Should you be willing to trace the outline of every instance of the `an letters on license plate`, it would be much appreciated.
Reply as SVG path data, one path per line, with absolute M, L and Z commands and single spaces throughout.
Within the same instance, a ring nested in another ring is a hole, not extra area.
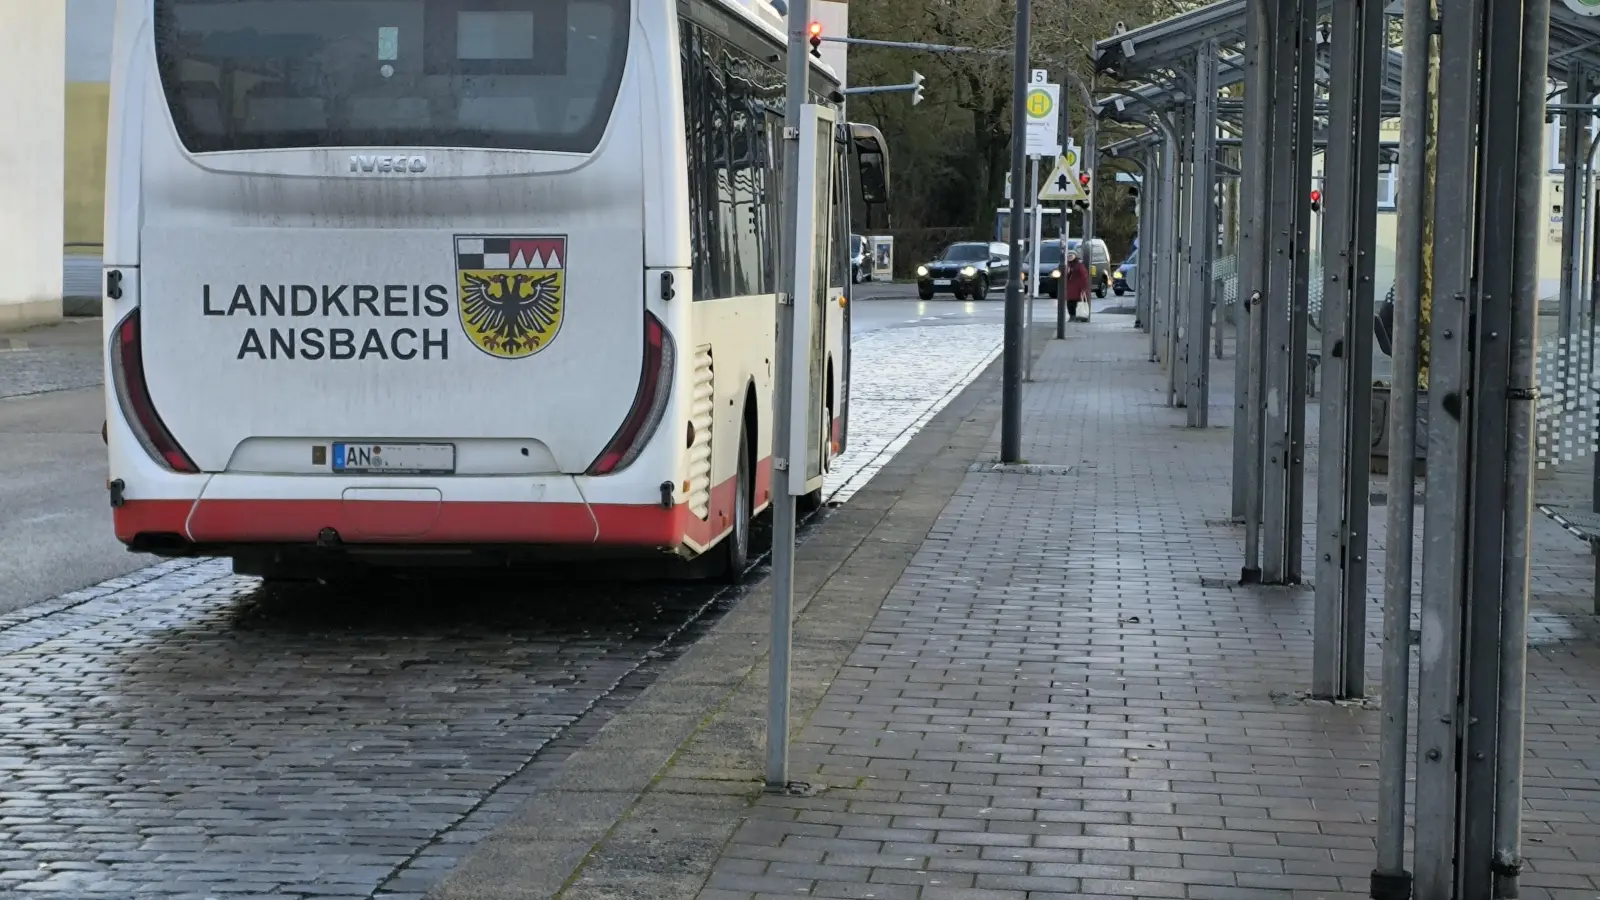
M 952 283 L 950 279 L 935 279 L 933 283 L 936 286 L 948 286 Z
M 333 444 L 332 466 L 333 472 L 348 473 L 407 474 L 453 474 L 455 463 L 455 446 L 447 443 L 352 443 Z

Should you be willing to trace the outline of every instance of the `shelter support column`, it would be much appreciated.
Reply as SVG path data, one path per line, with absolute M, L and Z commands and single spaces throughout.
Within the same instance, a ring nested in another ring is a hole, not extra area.
M 1267 241 L 1265 235 L 1271 154 L 1268 129 L 1272 84 L 1272 5 L 1276 0 L 1248 0 L 1246 7 L 1245 86 L 1241 184 L 1242 206 L 1238 293 L 1246 340 L 1235 350 L 1244 361 L 1246 376 L 1235 387 L 1244 398 L 1245 425 L 1235 432 L 1235 480 L 1242 483 L 1242 490 L 1236 489 L 1236 515 L 1244 520 L 1246 535 L 1241 581 L 1248 583 L 1261 581 L 1261 540 L 1263 481 L 1264 369 L 1266 329 L 1262 299 L 1265 290 Z
M 1371 439 L 1371 402 L 1374 270 L 1381 88 L 1386 72 L 1386 24 L 1382 0 L 1348 0 L 1333 7 L 1329 139 L 1324 168 L 1326 183 L 1324 225 L 1322 338 L 1323 345 L 1315 573 L 1315 607 L 1312 694 L 1321 699 L 1360 698 L 1364 693 Z
M 30 1 L 0 2 L 0 35 L 14 36 L 0 55 L 0 122 L 6 123 L 0 130 L 0 196 L 0 330 L 59 319 L 62 315 L 64 215 L 65 43 L 65 3 Z
M 1185 401 L 1188 427 L 1204 428 L 1209 426 L 1211 308 L 1213 296 L 1211 270 L 1217 241 L 1216 164 L 1216 129 L 1215 116 L 1217 99 L 1218 45 L 1213 40 L 1202 43 L 1196 57 L 1195 88 L 1191 114 L 1189 199 L 1188 288 L 1185 298 L 1188 314 L 1186 337 Z
M 1306 335 L 1308 307 L 1311 163 L 1316 56 L 1314 50 L 1317 5 L 1315 0 L 1273 0 L 1271 22 L 1271 85 L 1268 127 L 1271 159 L 1268 179 L 1266 288 L 1261 299 L 1266 329 L 1263 446 L 1262 580 L 1276 585 L 1301 582 L 1307 361 Z
M 1527 637 L 1528 554 L 1532 507 L 1533 340 L 1538 298 L 1537 260 L 1543 131 L 1542 110 L 1548 59 L 1549 0 L 1441 0 L 1438 124 L 1437 183 L 1452 188 L 1436 192 L 1424 530 L 1418 682 L 1415 875 L 1416 900 L 1481 900 L 1516 896 Z M 1482 247 L 1514 248 L 1509 266 L 1480 266 Z

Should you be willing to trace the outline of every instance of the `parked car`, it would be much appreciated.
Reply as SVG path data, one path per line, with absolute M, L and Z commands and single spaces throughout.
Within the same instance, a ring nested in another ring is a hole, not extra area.
M 1039 284 L 1039 295 L 1054 298 L 1059 295 L 1060 285 L 1064 275 L 1062 269 L 1065 259 L 1062 242 L 1058 240 L 1041 241 L 1038 258 Z M 1023 272 L 1024 284 L 1030 276 L 1033 269 L 1033 260 L 1030 256 Z
M 994 242 L 957 242 L 948 246 L 934 259 L 917 269 L 918 294 L 922 300 L 931 300 L 937 293 L 949 292 L 957 299 L 987 299 L 993 284 L 1004 284 L 1009 277 L 1010 269 L 1009 249 L 1006 244 Z
M 1137 272 L 1138 250 L 1136 245 L 1125 261 L 1113 274 L 1112 289 L 1117 296 L 1122 296 L 1135 290 L 1137 282 Z
M 851 280 L 852 284 L 859 284 L 871 278 L 871 267 L 867 252 L 867 247 L 864 237 L 853 233 L 850 237 L 850 252 Z

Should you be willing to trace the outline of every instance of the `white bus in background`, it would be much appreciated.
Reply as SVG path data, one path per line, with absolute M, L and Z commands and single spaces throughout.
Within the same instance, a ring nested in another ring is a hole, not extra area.
M 370 565 L 611 557 L 696 561 L 693 571 L 742 573 L 749 553 L 750 519 L 769 505 L 774 332 L 785 69 L 783 19 L 761 0 L 339 0 L 119 0 L 113 60 L 105 246 L 109 483 L 116 535 L 134 551 L 232 557 L 238 572 L 285 579 L 360 572 Z M 818 269 L 827 274 L 797 312 L 814 315 L 812 441 L 804 473 L 815 502 L 831 457 L 844 445 L 849 391 L 848 235 L 852 208 L 877 210 L 886 202 L 887 154 L 876 128 L 846 124 L 827 134 Z M 813 103 L 839 105 L 832 74 L 813 63 Z

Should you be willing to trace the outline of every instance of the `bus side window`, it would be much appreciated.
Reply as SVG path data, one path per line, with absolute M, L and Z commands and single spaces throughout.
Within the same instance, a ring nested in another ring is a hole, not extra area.
M 860 182 L 863 199 L 868 205 L 881 205 L 888 203 L 888 190 L 885 182 L 881 155 L 876 153 L 861 153 L 859 156 Z

